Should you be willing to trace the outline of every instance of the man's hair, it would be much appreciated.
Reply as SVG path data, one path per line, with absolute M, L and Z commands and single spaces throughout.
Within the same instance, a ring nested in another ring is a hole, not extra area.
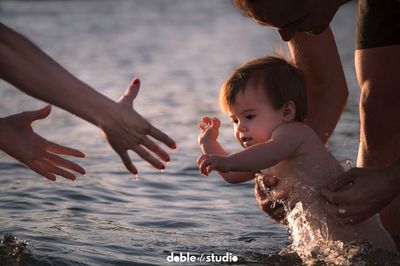
M 272 105 L 276 109 L 281 109 L 288 101 L 293 101 L 296 109 L 294 121 L 304 122 L 307 114 L 307 95 L 305 81 L 303 73 L 300 68 L 289 62 L 282 57 L 274 56 L 266 56 L 251 61 L 235 69 L 222 85 L 220 93 L 220 103 L 221 109 L 225 112 L 229 111 L 234 104 L 238 93 L 245 91 L 247 82 L 251 79 L 256 79 L 257 84 L 262 84 L 262 88 L 270 100 Z
M 261 23 L 264 22 L 265 8 L 265 4 L 269 1 L 267 0 L 232 0 L 233 4 L 245 15 L 254 19 Z

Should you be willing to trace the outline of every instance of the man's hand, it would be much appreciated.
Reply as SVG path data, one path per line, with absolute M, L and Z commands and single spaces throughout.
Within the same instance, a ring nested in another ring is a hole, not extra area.
M 223 156 L 204 154 L 203 154 L 198 158 L 197 162 L 199 167 L 200 173 L 201 173 L 207 176 L 212 172 L 210 171 L 216 170 L 225 173 L 230 171 L 231 169 L 230 165 L 227 159 L 227 157 Z
M 382 170 L 363 168 L 353 168 L 346 172 L 333 183 L 327 187 L 320 189 L 321 195 L 328 201 L 326 208 L 328 213 L 341 223 L 346 224 L 356 224 L 369 218 L 383 209 L 399 194 L 399 183 L 400 177 L 398 167 L 394 165 Z
M 0 149 L 24 164 L 34 171 L 50 180 L 55 181 L 57 175 L 62 176 L 68 179 L 72 180 L 76 179 L 75 175 L 62 168 L 65 168 L 79 173 L 83 175 L 85 171 L 83 168 L 76 164 L 59 156 L 59 154 L 68 155 L 78 157 L 86 156 L 80 151 L 57 144 L 47 140 L 34 132 L 31 125 L 34 121 L 47 117 L 51 111 L 51 106 L 49 105 L 41 109 L 35 111 L 25 112 L 2 118 L 0 118 Z
M 133 102 L 139 92 L 140 82 L 138 78 L 134 78 L 124 94 L 117 102 L 115 110 L 111 110 L 114 114 L 113 119 L 108 119 L 102 123 L 101 128 L 104 136 L 111 146 L 119 155 L 126 168 L 133 174 L 137 174 L 137 169 L 132 162 L 128 154 L 128 150 L 132 150 L 156 168 L 161 169 L 165 169 L 165 165 L 153 155 L 155 154 L 165 162 L 169 162 L 170 158 L 168 154 L 151 139 L 147 136 L 150 136 L 166 144 L 170 149 L 176 149 L 176 144 L 171 138 L 161 131 L 153 126 L 145 119 L 133 109 Z
M 273 193 L 272 190 L 277 186 L 279 181 L 275 176 L 271 175 L 264 175 L 263 173 L 262 178 L 257 177 L 255 184 L 255 197 L 261 209 L 269 215 L 273 219 L 277 222 L 282 224 L 286 224 L 286 213 L 283 205 L 280 201 L 287 199 L 288 195 L 287 190 L 283 190 L 279 193 Z

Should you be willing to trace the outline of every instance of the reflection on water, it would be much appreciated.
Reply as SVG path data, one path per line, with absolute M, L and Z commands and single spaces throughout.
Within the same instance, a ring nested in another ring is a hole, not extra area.
M 140 172 L 137 180 L 126 172 L 117 155 L 103 142 L 97 129 L 61 110 L 55 108 L 48 119 L 34 124 L 34 129 L 50 140 L 81 149 L 88 157 L 80 163 L 89 173 L 73 183 L 59 178 L 56 183 L 50 183 L 0 153 L 0 236 L 9 233 L 28 242 L 31 264 L 50 265 L 163 265 L 171 252 L 180 252 L 224 254 L 230 252 L 239 257 L 238 265 L 263 265 L 281 259 L 281 265 L 292 265 L 296 259 L 275 256 L 276 252 L 289 244 L 288 235 L 283 227 L 274 223 L 259 210 L 253 195 L 253 184 L 229 185 L 215 176 L 205 177 L 198 174 L 195 161 L 200 152 L 196 143 L 198 122 L 202 115 L 219 116 L 223 122 L 220 135 L 222 143 L 230 151 L 241 149 L 234 141 L 229 123 L 219 110 L 217 102 L 218 88 L 229 72 L 235 67 L 251 58 L 264 55 L 282 44 L 273 30 L 260 27 L 238 13 L 228 0 L 169 0 L 134 0 L 107 1 L 95 0 L 91 1 L 0 1 L 0 20 L 26 35 L 74 74 L 110 98 L 117 99 L 134 75 L 142 79 L 141 90 L 134 107 L 153 123 L 166 132 L 177 141 L 179 149 L 171 154 L 172 162 L 164 173 L 158 172 L 131 154 Z M 329 146 L 340 162 L 355 160 L 358 141 L 357 90 L 352 65 L 354 6 L 351 4 L 341 9 L 333 24 L 349 84 L 351 98 Z M 7 83 L 0 81 L 0 115 L 4 116 L 21 111 L 42 107 L 42 103 L 21 93 Z

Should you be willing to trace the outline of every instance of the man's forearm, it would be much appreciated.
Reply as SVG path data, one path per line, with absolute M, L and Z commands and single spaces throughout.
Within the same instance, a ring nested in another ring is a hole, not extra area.
M 334 38 L 331 29 L 329 28 L 319 35 L 314 35 L 306 33 L 297 33 L 289 43 L 289 48 L 295 63 L 302 67 L 305 74 L 308 98 L 308 113 L 307 122 L 317 133 L 322 141 L 325 143 L 332 133 L 336 126 L 347 100 L 348 94 L 348 90 L 342 66 Z
M 0 23 L 0 74 L 1 78 L 7 81 L 29 95 L 62 108 L 96 125 L 101 124 L 102 117 L 109 115 L 107 112 L 112 112 L 112 107 L 114 102 L 96 91 L 86 84 L 76 78 L 32 43 L 21 35 Z

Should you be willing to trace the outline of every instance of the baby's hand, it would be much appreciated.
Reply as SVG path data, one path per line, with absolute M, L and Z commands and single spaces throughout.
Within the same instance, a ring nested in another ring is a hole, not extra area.
M 199 157 L 197 161 L 199 168 L 200 173 L 205 174 L 207 177 L 212 170 L 216 170 L 222 172 L 229 172 L 230 170 L 230 166 L 227 157 L 215 155 L 204 154 Z
M 201 119 L 201 123 L 197 126 L 200 128 L 200 133 L 198 138 L 198 142 L 201 146 L 204 142 L 212 141 L 216 141 L 218 137 L 220 124 L 220 120 L 217 118 L 204 117 Z

